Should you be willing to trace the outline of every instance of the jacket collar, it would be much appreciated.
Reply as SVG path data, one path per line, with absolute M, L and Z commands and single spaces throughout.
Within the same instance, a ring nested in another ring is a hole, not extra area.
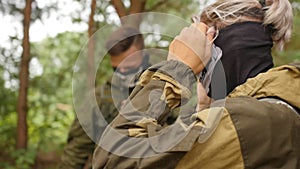
M 300 87 L 300 64 L 296 64 L 292 65 L 285 65 L 271 69 L 269 71 L 260 74 L 253 78 L 249 78 L 245 83 L 235 88 L 228 96 L 229 97 L 248 96 L 253 97 L 258 99 L 262 98 L 271 97 L 275 97 L 280 99 L 299 109 L 300 109 L 300 90 L 298 90 Z

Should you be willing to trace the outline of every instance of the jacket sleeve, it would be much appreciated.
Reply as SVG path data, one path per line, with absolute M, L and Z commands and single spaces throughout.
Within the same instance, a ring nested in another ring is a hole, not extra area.
M 76 117 L 70 129 L 68 137 L 67 143 L 64 148 L 64 151 L 61 158 L 61 163 L 60 163 L 58 168 L 61 169 L 81 169 L 86 165 L 92 165 L 90 164 L 85 164 L 88 162 L 88 158 L 92 158 L 93 151 L 95 147 L 95 144 L 89 137 L 81 126 L 77 118 Z
M 184 148 L 175 147 L 187 133 L 190 133 L 189 126 L 190 122 L 188 118 L 193 111 L 196 105 L 192 98 L 195 85 L 196 79 L 191 69 L 182 63 L 177 61 L 171 61 L 165 61 L 151 67 L 142 74 L 136 87 L 133 91 L 120 113 L 106 129 L 103 134 L 94 153 L 93 166 L 94 169 L 103 168 L 154 168 L 158 161 L 164 161 L 166 168 L 174 168 L 178 161 L 185 153 Z M 186 109 L 180 110 L 180 116 L 170 128 L 163 125 L 171 111 L 175 108 L 186 104 Z

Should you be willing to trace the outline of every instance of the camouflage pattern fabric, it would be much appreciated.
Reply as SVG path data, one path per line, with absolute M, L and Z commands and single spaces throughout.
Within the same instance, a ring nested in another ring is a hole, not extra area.
M 62 161 L 57 168 L 61 169 L 91 169 L 92 167 L 91 165 L 92 155 L 96 145 L 92 139 L 88 136 L 82 127 L 79 121 L 76 117 L 70 129 L 68 137 L 67 144 L 65 145 L 63 154 L 61 158 Z M 122 101 L 126 99 L 126 95 L 123 95 L 121 90 L 115 85 L 111 84 L 111 80 L 108 80 L 105 84 L 97 88 L 96 97 L 98 102 L 99 108 L 103 116 L 109 124 L 113 120 L 118 113 L 118 106 L 120 106 Z M 113 90 L 114 94 L 118 96 L 118 100 L 113 100 L 111 90 Z
M 135 168 L 196 168 L 213 169 L 231 168 L 236 169 L 249 168 L 283 168 L 296 169 L 300 168 L 300 139 L 299 135 L 300 127 L 300 117 L 298 113 L 286 105 L 262 101 L 258 99 L 271 97 L 279 99 L 296 108 L 300 109 L 300 90 L 295 90 L 300 88 L 300 73 L 299 66 L 293 66 L 287 65 L 272 69 L 265 73 L 260 74 L 254 78 L 248 79 L 246 83 L 239 86 L 224 100 L 218 100 L 209 108 L 198 112 L 187 109 L 180 112 L 179 116 L 171 129 L 163 125 L 168 115 L 174 108 L 191 103 L 191 107 L 195 106 L 193 101 L 194 89 L 196 78 L 191 69 L 177 61 L 167 61 L 153 66 L 143 73 L 137 86 L 130 97 L 130 104 L 126 104 L 119 114 L 111 124 L 111 128 L 107 128 L 100 141 L 101 146 L 96 148 L 93 159 L 93 169 L 103 168 L 110 169 Z M 137 141 L 129 138 L 142 138 Z

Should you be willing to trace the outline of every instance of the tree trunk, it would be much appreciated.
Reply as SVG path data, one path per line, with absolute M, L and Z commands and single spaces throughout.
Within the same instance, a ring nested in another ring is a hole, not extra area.
M 95 39 L 96 38 L 92 37 L 95 31 L 94 14 L 95 14 L 96 6 L 96 0 L 92 0 L 91 5 L 91 12 L 89 17 L 88 28 L 88 34 L 89 38 L 88 47 L 88 75 L 89 87 L 94 87 L 94 80 L 93 75 L 95 70 L 94 66 L 94 62 L 95 46 L 94 48 L 95 43 Z
M 30 21 L 31 13 L 32 7 L 31 9 L 32 0 L 26 0 L 26 5 L 24 11 L 23 31 L 24 35 L 22 44 L 23 48 L 20 70 L 19 74 L 20 84 L 18 100 L 17 107 L 18 118 L 17 125 L 17 149 L 23 149 L 27 148 L 28 133 L 27 132 L 27 113 L 28 109 L 27 104 L 27 98 L 29 82 L 29 73 L 30 51 L 29 33 Z
M 130 8 L 129 9 L 129 13 L 131 16 L 127 22 L 127 24 L 128 24 L 138 29 L 142 20 L 142 15 L 131 15 L 133 14 L 137 14 L 143 12 L 144 12 L 145 8 L 146 0 L 130 0 L 131 4 Z
M 146 0 L 130 0 L 130 5 L 129 9 L 126 9 L 126 8 L 121 0 L 111 0 L 111 3 L 115 9 L 118 15 L 121 20 L 122 25 L 128 25 L 134 27 L 138 29 L 140 24 L 142 20 L 141 15 L 133 15 L 130 14 L 136 14 L 141 13 L 145 11 L 145 8 Z M 126 17 L 127 15 L 132 15 L 130 16 L 131 17 Z
M 115 9 L 119 17 L 120 18 L 121 18 L 127 15 L 127 11 L 122 1 L 123 0 L 111 0 L 111 3 Z

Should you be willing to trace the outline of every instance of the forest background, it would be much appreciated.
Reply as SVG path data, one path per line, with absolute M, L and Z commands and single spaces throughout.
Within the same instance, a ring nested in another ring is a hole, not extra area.
M 72 90 L 72 79 L 75 62 L 84 45 L 89 45 L 88 40 L 94 32 L 109 23 L 120 22 L 120 17 L 141 12 L 158 12 L 172 14 L 190 22 L 190 17 L 199 13 L 203 7 L 214 0 L 103 0 L 99 1 L 93 0 L 0 0 L 0 110 L 0 168 L 6 169 L 53 168 L 59 162 L 63 147 L 66 142 L 68 130 L 76 114 L 73 109 Z M 294 14 L 294 27 L 291 41 L 285 46 L 285 50 L 281 52 L 274 50 L 273 52 L 275 65 L 280 65 L 292 62 L 300 62 L 300 0 L 290 0 L 293 6 Z M 149 34 L 145 38 L 146 46 L 166 50 L 171 39 L 167 39 Z M 108 60 L 104 59 L 97 73 L 97 83 L 101 83 L 112 72 Z M 165 25 L 172 29 L 172 25 Z

